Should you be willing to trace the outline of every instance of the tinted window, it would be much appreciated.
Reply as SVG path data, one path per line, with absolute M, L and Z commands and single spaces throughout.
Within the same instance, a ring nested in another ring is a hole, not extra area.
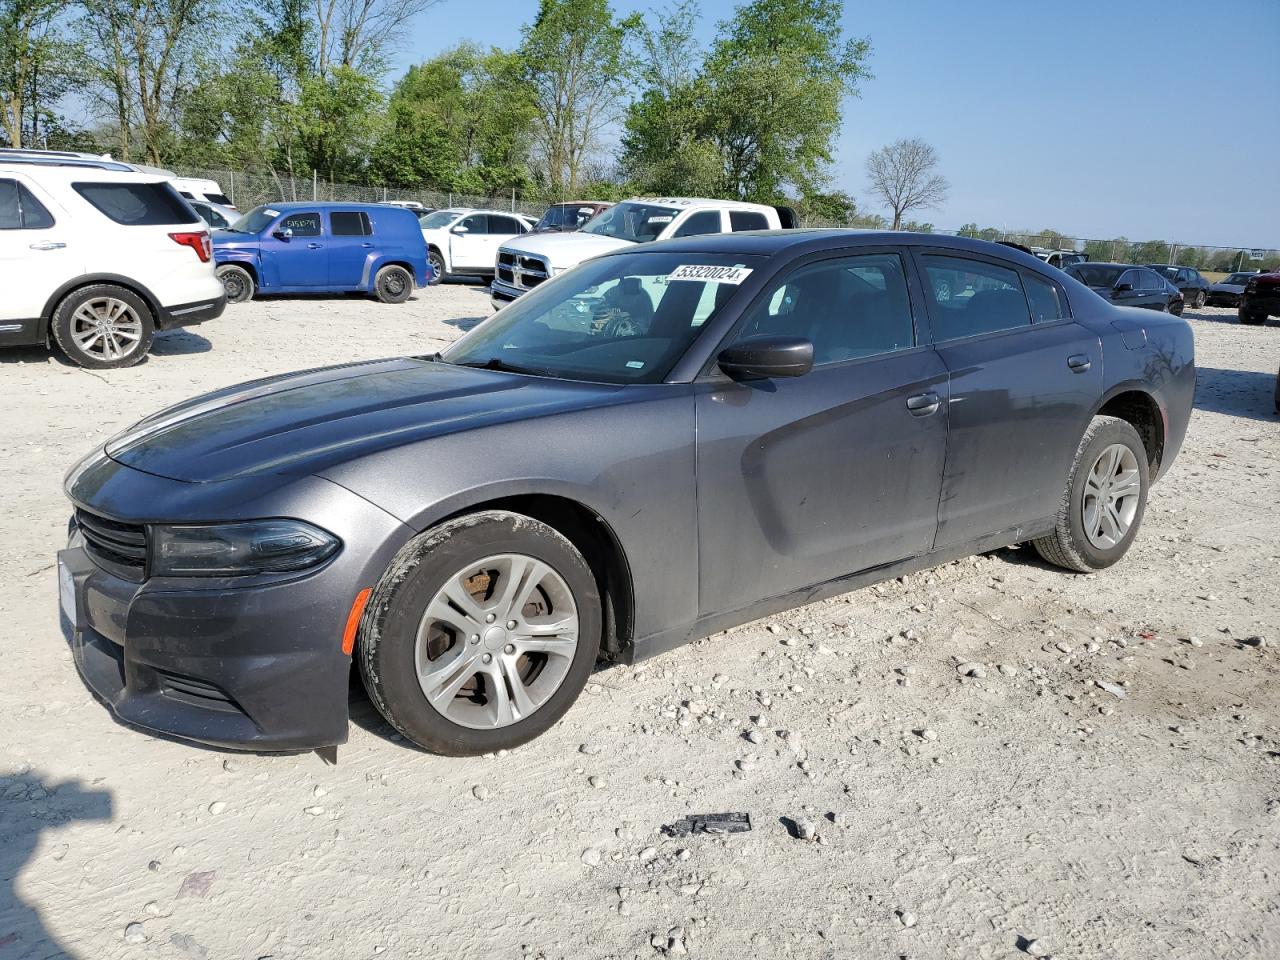
M 633 242 L 648 242 L 656 239 L 681 212 L 678 208 L 663 207 L 637 202 L 624 202 L 606 210 L 582 227 L 583 232 L 619 238 Z
M 321 235 L 320 213 L 314 212 L 291 214 L 285 217 L 278 229 L 283 230 L 291 230 L 294 237 L 308 237 Z
M 935 340 L 944 341 L 974 336 L 1029 325 L 1030 319 L 1026 298 L 1016 271 L 980 261 L 926 254 L 923 258 L 927 275 L 927 287 L 934 302 Z
M 226 195 L 219 193 L 206 193 L 205 198 L 212 202 L 224 206 L 233 206 L 232 201 Z
M 53 217 L 25 186 L 12 180 L 0 180 L 0 229 L 45 229 L 54 225 Z
M 1163 278 L 1149 270 L 1142 270 L 1138 272 L 1140 283 L 1138 289 L 1153 291 L 1161 291 L 1165 289 L 1165 282 Z
M 463 219 L 457 226 L 465 228 L 470 234 L 487 235 L 489 232 L 488 217 L 483 214 L 474 214 Z
M 128 225 L 165 225 L 199 223 L 200 219 L 169 183 L 77 183 L 72 185 L 79 194 L 98 210 L 116 223 Z
M 765 294 L 748 315 L 739 338 L 770 334 L 806 337 L 813 342 L 815 366 L 910 348 L 914 343 L 913 323 L 902 260 L 896 255 L 866 255 L 825 261 L 801 267 Z
M 1112 287 L 1118 282 L 1118 278 L 1125 272 L 1124 268 L 1108 265 L 1100 265 L 1088 263 L 1079 263 L 1071 266 L 1067 272 L 1087 285 L 1095 287 Z
M 676 238 L 721 233 L 721 215 L 719 210 L 709 210 L 694 213 L 678 228 L 672 236 Z
M 331 233 L 335 236 L 363 236 L 369 233 L 366 216 L 362 212 L 348 211 L 335 211 L 330 214 Z
M 519 234 L 522 232 L 520 223 L 515 218 L 495 215 L 488 215 L 489 228 L 489 232 L 496 234 Z
M 1123 273 L 1116 282 L 1116 286 L 1123 284 L 1129 284 L 1135 290 L 1143 289 L 1142 280 L 1137 271 L 1130 270 Z
M 205 204 L 193 204 L 193 208 L 210 227 L 222 228 L 228 226 L 228 221 L 216 210 Z
M 1068 314 L 1061 290 L 1057 285 L 1037 276 L 1026 274 L 1025 279 L 1027 298 L 1030 304 L 1033 323 L 1049 322 L 1066 317 Z
M 731 230 L 735 232 L 741 231 L 762 230 L 769 229 L 768 219 L 763 213 L 752 211 L 731 210 L 730 215 Z

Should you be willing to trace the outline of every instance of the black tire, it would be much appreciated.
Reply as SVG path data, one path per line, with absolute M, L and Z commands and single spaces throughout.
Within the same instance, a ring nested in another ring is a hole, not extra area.
M 434 248 L 429 248 L 428 253 L 428 262 L 431 269 L 431 275 L 427 285 L 434 286 L 442 282 L 445 276 L 445 272 L 443 260 L 441 253 Z
M 518 746 L 544 733 L 564 715 L 584 687 L 599 652 L 601 632 L 601 605 L 597 582 L 585 560 L 571 542 L 550 526 L 528 517 L 505 511 L 485 511 L 453 519 L 416 537 L 401 549 L 373 593 L 361 624 L 356 657 L 365 687 L 373 703 L 386 720 L 405 737 L 429 751 L 450 756 L 476 755 Z M 567 584 L 578 612 L 579 638 L 565 677 L 545 702 L 527 717 L 501 727 L 480 729 L 453 722 L 429 702 L 418 681 L 415 662 L 418 629 L 425 610 L 445 582 L 481 559 L 505 553 L 517 553 L 540 560 L 550 566 Z
M 375 291 L 378 299 L 383 303 L 396 304 L 402 303 L 408 299 L 414 288 L 414 279 L 411 273 L 403 266 L 395 265 L 387 265 L 380 269 L 375 277 Z
M 1037 550 L 1046 561 L 1069 570 L 1086 573 L 1106 568 L 1120 560 L 1128 550 L 1141 524 L 1149 491 L 1149 469 L 1146 449 L 1134 427 L 1125 420 L 1099 415 L 1092 420 L 1080 440 L 1062 499 L 1054 532 L 1033 542 Z M 1103 548 L 1092 542 L 1084 530 L 1084 493 L 1089 474 L 1103 452 L 1115 444 L 1121 444 L 1131 451 L 1137 463 L 1139 485 L 1136 508 L 1127 530 L 1114 546 Z
M 147 303 L 133 291 L 113 284 L 95 284 L 72 291 L 55 308 L 51 324 L 54 340 L 67 358 L 78 365 L 90 369 L 112 369 L 132 366 L 145 358 L 150 349 L 155 333 L 154 317 Z M 93 323 L 85 318 L 86 312 L 104 318 L 102 333 L 91 341 L 85 338 L 93 336 Z M 125 312 L 109 320 L 114 304 L 120 304 Z M 110 344 L 123 345 L 127 336 L 129 346 L 121 351 Z
M 1242 307 L 1238 309 L 1238 322 L 1244 325 L 1263 325 L 1266 319 L 1266 315 L 1253 313 L 1247 311 Z
M 216 275 L 223 285 L 227 298 L 227 303 L 242 303 L 250 301 L 256 293 L 256 284 L 252 275 L 248 270 L 241 266 L 233 264 L 223 264 L 216 268 Z

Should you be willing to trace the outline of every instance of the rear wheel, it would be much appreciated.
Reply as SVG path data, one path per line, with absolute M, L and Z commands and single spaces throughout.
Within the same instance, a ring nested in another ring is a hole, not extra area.
M 431 248 L 428 253 L 428 261 L 431 271 L 431 275 L 428 282 L 429 285 L 438 285 L 443 279 L 445 275 L 445 270 L 442 256 L 438 250 Z
M 414 285 L 413 278 L 409 271 L 400 265 L 388 265 L 380 269 L 375 278 L 375 288 L 378 299 L 382 302 L 396 304 L 404 302 L 411 295 Z
M 1149 474 L 1145 448 L 1133 425 L 1119 418 L 1100 416 L 1093 419 L 1080 441 L 1062 500 L 1054 533 L 1033 541 L 1037 550 L 1045 560 L 1070 570 L 1088 572 L 1105 568 L 1117 562 L 1127 551 L 1138 530 L 1144 513 L 1149 483 Z
M 54 311 L 51 327 L 55 341 L 66 356 L 80 366 L 93 369 L 107 369 L 131 366 L 142 360 L 148 353 L 154 336 L 154 319 L 148 306 L 137 294 L 122 287 L 108 284 L 99 284 L 82 288 L 67 295 Z
M 487 511 L 451 520 L 421 535 L 402 549 L 375 591 L 361 629 L 358 660 L 363 680 L 377 709 L 399 732 L 426 749 L 448 755 L 472 755 L 510 748 L 529 741 L 554 725 L 577 698 L 594 664 L 601 636 L 601 607 L 595 577 L 577 549 L 556 530 L 531 518 L 503 511 Z
M 1194 296 L 1192 307 L 1195 309 L 1199 309 L 1205 306 L 1207 295 L 1204 290 L 1199 290 Z
M 252 299 L 256 291 L 256 285 L 252 275 L 245 268 L 232 264 L 223 264 L 216 268 L 216 275 L 223 285 L 227 298 L 228 303 L 243 303 Z

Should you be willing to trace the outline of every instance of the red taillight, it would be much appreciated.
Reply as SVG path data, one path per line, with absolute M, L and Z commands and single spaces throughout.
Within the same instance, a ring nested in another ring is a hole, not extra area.
M 169 235 L 177 244 L 191 247 L 197 254 L 201 262 L 208 262 L 211 258 L 212 253 L 210 236 L 208 232 L 202 231 L 200 232 L 188 232 L 170 233 Z

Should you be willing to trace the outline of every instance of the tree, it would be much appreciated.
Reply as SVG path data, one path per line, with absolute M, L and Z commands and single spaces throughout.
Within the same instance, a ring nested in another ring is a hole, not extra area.
M 42 146 L 42 127 L 60 128 L 64 121 L 52 110 L 75 82 L 83 53 L 74 42 L 65 39 L 70 0 L 0 0 L 0 131 L 10 147 Z
M 867 158 L 866 167 L 872 191 L 893 213 L 892 230 L 900 230 L 904 213 L 913 209 L 936 208 L 945 201 L 949 185 L 945 178 L 934 172 L 938 164 L 937 154 L 929 144 L 919 139 L 901 139 L 875 152 Z
M 803 222 L 809 225 L 830 225 L 851 226 L 860 218 L 855 199 L 850 195 L 840 190 L 830 192 L 816 192 L 805 195 L 799 204 L 797 210 Z
M 633 66 L 627 43 L 640 25 L 637 17 L 617 20 L 607 0 L 542 0 L 535 21 L 525 28 L 519 53 L 534 106 L 533 138 L 545 175 L 549 195 L 555 199 L 576 192 L 585 163 L 599 150 L 604 132 L 621 120 Z
M 334 67 L 359 68 L 366 71 L 375 68 L 388 48 L 400 39 L 408 22 L 442 0 L 314 0 L 314 24 L 317 32 L 315 72 L 325 76 Z

